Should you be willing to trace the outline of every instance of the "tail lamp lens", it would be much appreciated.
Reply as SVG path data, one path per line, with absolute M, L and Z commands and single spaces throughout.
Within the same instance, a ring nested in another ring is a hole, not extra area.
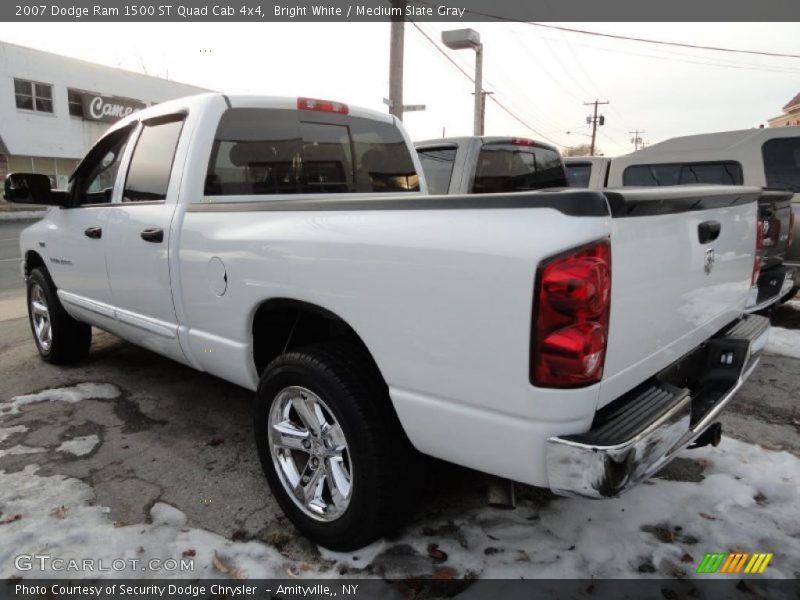
M 533 320 L 530 377 L 531 384 L 541 387 L 570 388 L 586 386 L 599 381 L 602 377 L 608 334 L 611 280 L 611 264 L 610 241 L 605 240 L 573 250 L 545 261 L 540 265 L 537 280 Z
M 753 270 L 751 276 L 751 287 L 756 285 L 760 272 L 762 255 L 762 251 L 764 247 L 764 230 L 769 222 L 768 220 L 756 219 L 756 239 L 755 254 L 753 266 Z
M 787 250 L 791 246 L 793 239 L 794 232 L 795 218 L 794 208 L 792 207 L 790 208 L 789 227 L 787 238 Z

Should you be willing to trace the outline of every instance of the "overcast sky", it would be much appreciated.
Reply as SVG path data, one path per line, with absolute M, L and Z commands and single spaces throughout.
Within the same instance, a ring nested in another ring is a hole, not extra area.
M 781 107 L 800 90 L 800 59 L 776 58 L 658 46 L 549 30 L 525 24 L 495 23 L 452 24 L 424 23 L 419 26 L 438 43 L 442 30 L 469 25 L 480 32 L 485 48 L 484 85 L 536 132 L 507 115 L 494 102 L 487 102 L 486 134 L 526 136 L 572 146 L 590 141 L 585 120 L 590 110 L 582 103 L 598 98 L 612 103 L 602 108 L 607 124 L 599 130 L 598 145 L 609 156 L 632 151 L 630 130 L 645 129 L 644 140 L 652 143 L 678 135 L 755 127 L 781 112 Z M 1 40 L 223 91 L 329 98 L 381 110 L 388 91 L 389 24 L 280 23 L 274 24 L 174 23 L 152 24 L 33 23 L 2 27 Z M 473 84 L 451 65 L 411 23 L 406 23 L 405 104 L 427 104 L 426 112 L 407 113 L 404 122 L 414 139 L 471 134 Z M 704 45 L 800 54 L 800 23 L 741 24 L 737 23 L 572 23 L 565 26 L 610 33 Z M 473 51 L 446 51 L 469 74 L 475 69 Z

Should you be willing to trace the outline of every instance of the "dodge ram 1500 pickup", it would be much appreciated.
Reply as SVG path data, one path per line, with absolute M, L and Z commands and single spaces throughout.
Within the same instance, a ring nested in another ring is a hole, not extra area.
M 420 453 L 556 492 L 598 498 L 615 496 L 657 471 L 686 446 L 719 441 L 717 416 L 755 366 L 769 332 L 766 318 L 742 315 L 754 268 L 757 189 L 731 186 L 611 191 L 574 190 L 428 196 L 417 155 L 399 122 L 390 116 L 329 101 L 207 94 L 150 106 L 114 124 L 78 166 L 66 191 L 51 190 L 47 176 L 14 172 L 4 182 L 7 200 L 52 205 L 45 217 L 20 235 L 31 329 L 39 354 L 52 363 L 76 362 L 88 356 L 92 325 L 185 364 L 255 391 L 254 430 L 261 463 L 272 492 L 293 523 L 314 542 L 339 550 L 357 548 L 397 527 L 408 509 Z M 512 148 L 529 165 L 531 146 Z M 490 170 L 483 191 L 495 191 Z

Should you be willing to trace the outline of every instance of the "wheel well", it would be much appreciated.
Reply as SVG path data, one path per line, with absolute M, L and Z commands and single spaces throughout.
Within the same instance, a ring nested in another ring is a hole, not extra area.
M 43 259 L 37 252 L 33 251 L 29 251 L 25 253 L 24 271 L 26 278 L 34 268 L 42 267 L 47 272 L 47 268 Z
M 360 349 L 369 360 L 376 373 L 380 374 L 377 366 L 363 341 L 348 323 L 330 311 L 316 305 L 300 301 L 285 299 L 273 299 L 263 303 L 256 312 L 253 323 L 253 354 L 256 370 L 260 374 L 273 359 L 289 350 L 320 342 L 337 341 L 348 343 Z

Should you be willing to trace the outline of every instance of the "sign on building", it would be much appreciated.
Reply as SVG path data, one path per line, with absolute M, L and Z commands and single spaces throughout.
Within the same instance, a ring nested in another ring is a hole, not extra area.
M 112 96 L 104 96 L 96 94 L 83 94 L 82 99 L 84 119 L 89 120 L 107 122 L 111 123 L 129 115 L 138 110 L 145 108 L 146 104 L 137 100 L 122 97 Z

